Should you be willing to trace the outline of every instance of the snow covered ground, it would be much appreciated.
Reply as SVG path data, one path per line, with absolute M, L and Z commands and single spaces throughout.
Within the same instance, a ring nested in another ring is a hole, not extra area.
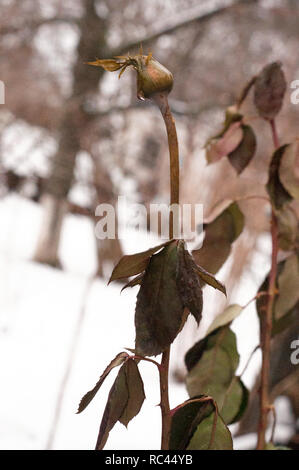
M 95 268 L 95 247 L 91 223 L 83 217 L 68 216 L 64 226 L 61 247 L 61 257 L 64 267 L 62 271 L 31 262 L 41 220 L 41 210 L 39 206 L 13 195 L 5 198 L 0 203 L 1 230 L 0 235 L 0 356 L 1 391 L 0 412 L 0 449 L 93 449 L 107 395 L 116 372 L 112 372 L 89 407 L 80 415 L 75 415 L 81 396 L 95 384 L 103 370 L 113 357 L 125 347 L 134 347 L 134 310 L 137 288 L 128 289 L 120 296 L 120 285 L 108 285 L 99 280 L 93 281 L 86 296 L 86 291 Z M 106 449 L 158 449 L 160 444 L 160 419 L 158 377 L 155 367 L 147 362 L 140 366 L 145 385 L 146 400 L 140 413 L 129 425 L 127 430 L 118 423 L 110 434 Z M 238 336 L 238 344 L 241 355 L 240 371 L 258 340 L 258 327 L 253 304 L 235 322 L 233 328 Z M 255 295 L 256 285 L 249 277 L 243 280 L 240 291 L 233 300 L 243 304 Z M 126 252 L 139 251 L 155 244 L 155 239 L 150 245 L 132 232 L 132 237 L 124 243 Z M 184 386 L 171 381 L 171 405 L 174 406 L 188 398 Z M 244 377 L 245 384 L 251 385 L 260 363 L 260 357 L 258 352 Z M 249 440 L 237 439 L 235 448 L 246 448 L 256 437 L 249 435 Z M 61 383 L 67 381 L 58 415 L 57 406 Z M 264 276 L 265 260 L 260 259 L 261 271 L 258 276 L 258 282 Z M 72 356 L 70 373 L 66 380 L 65 374 L 71 352 Z M 213 318 L 205 318 L 203 324 L 205 329 Z M 74 346 L 74 335 L 79 329 L 78 341 Z M 87 297 L 86 307 L 82 307 Z

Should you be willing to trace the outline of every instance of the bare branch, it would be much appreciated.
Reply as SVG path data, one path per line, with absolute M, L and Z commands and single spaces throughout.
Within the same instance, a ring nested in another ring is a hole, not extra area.
M 71 16 L 62 16 L 60 17 L 43 18 L 38 20 L 33 20 L 29 22 L 26 22 L 21 25 L 13 26 L 15 25 L 4 25 L 0 26 L 0 36 L 4 36 L 4 35 L 17 33 L 23 30 L 28 29 L 31 31 L 40 27 L 46 24 L 65 23 L 78 24 L 79 18 Z
M 231 10 L 237 6 L 253 4 L 258 3 L 258 0 L 237 0 L 218 8 L 209 11 L 205 13 L 202 13 L 202 7 L 197 7 L 187 11 L 185 14 L 182 12 L 179 19 L 170 24 L 169 19 L 163 24 L 156 26 L 154 30 L 143 37 L 138 38 L 138 39 L 120 46 L 109 52 L 109 56 L 116 56 L 134 49 L 142 43 L 144 47 L 154 40 L 165 34 L 171 34 L 183 27 L 188 26 L 193 23 L 202 23 L 218 15 Z
M 196 117 L 204 112 L 214 110 L 222 109 L 222 106 L 213 102 L 200 106 L 187 103 L 183 101 L 170 99 L 169 101 L 172 112 L 174 114 L 177 116 L 192 116 Z M 88 114 L 95 118 L 100 117 L 108 116 L 115 113 L 124 113 L 128 111 L 142 108 L 149 107 L 149 103 L 141 101 L 136 101 L 126 106 L 114 106 L 105 110 L 86 111 Z

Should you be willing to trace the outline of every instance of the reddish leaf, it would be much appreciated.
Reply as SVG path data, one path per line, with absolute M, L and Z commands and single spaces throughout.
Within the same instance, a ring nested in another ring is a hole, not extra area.
M 269 170 L 269 176 L 268 181 L 266 187 L 269 195 L 276 209 L 280 209 L 288 202 L 292 199 L 290 195 L 286 190 L 282 184 L 280 180 L 279 174 L 279 170 L 282 158 L 287 147 L 287 145 L 283 145 L 274 152 L 270 165 Z
M 282 184 L 289 194 L 295 199 L 299 200 L 299 138 L 293 143 L 288 145 L 285 149 L 282 156 L 281 161 L 279 168 L 279 178 Z
M 109 393 L 107 402 L 101 423 L 96 446 L 96 450 L 100 450 L 103 449 L 108 438 L 109 433 L 116 423 L 118 421 L 127 426 L 130 420 L 134 418 L 139 412 L 145 398 L 143 383 L 135 360 L 129 358 L 122 366 Z
M 181 240 L 178 245 L 178 261 L 176 281 L 178 289 L 183 305 L 188 308 L 190 312 L 194 317 L 198 324 L 201 319 L 203 303 L 202 300 L 202 291 L 197 271 L 197 267 L 189 252 L 185 248 L 185 243 Z
M 219 281 L 210 273 L 205 270 L 201 267 L 197 265 L 196 264 L 196 269 L 198 275 L 202 281 L 220 291 L 226 296 L 226 289 L 224 285 Z
M 239 175 L 245 169 L 250 162 L 254 155 L 256 150 L 256 138 L 254 133 L 251 127 L 246 125 L 242 125 L 243 135 L 242 140 L 239 145 L 236 149 L 229 153 L 228 158 L 231 164 Z
M 122 352 L 117 355 L 110 363 L 106 368 L 94 388 L 85 394 L 81 400 L 78 409 L 77 413 L 81 413 L 88 405 L 92 400 L 100 388 L 106 378 L 113 368 L 114 368 L 122 364 L 128 356 L 128 354 L 124 352 Z
M 205 226 L 205 237 L 201 248 L 192 252 L 192 254 L 197 264 L 203 267 L 211 274 L 216 274 L 229 256 L 231 249 L 231 245 L 236 239 L 242 231 L 244 226 L 244 217 L 237 203 L 233 202 L 220 214 L 212 221 Z
M 100 427 L 97 441 L 96 446 L 96 450 L 102 450 L 105 445 L 109 435 L 109 433 L 119 419 L 120 419 L 124 412 L 126 406 L 129 399 L 129 395 L 126 378 L 126 368 L 124 364 L 121 368 L 109 393 L 107 402 L 102 419 Z
M 126 369 L 126 378 L 129 397 L 126 406 L 122 415 L 119 420 L 126 427 L 130 421 L 138 414 L 141 408 L 145 398 L 144 388 L 142 379 L 137 365 L 134 360 L 128 360 L 125 365 Z
M 241 122 L 233 122 L 225 132 L 221 138 L 216 139 L 212 139 L 209 143 L 207 147 L 206 156 L 209 163 L 215 162 L 226 156 L 232 152 L 238 147 L 242 140 L 243 136 L 243 131 L 241 126 Z
M 177 259 L 177 245 L 175 241 L 165 247 L 161 252 L 152 257 L 145 272 L 137 298 L 135 318 L 136 334 L 136 348 L 137 354 L 150 356 L 160 354 L 170 345 L 177 335 L 180 329 L 183 319 L 184 308 L 178 291 L 176 281 Z
M 172 241 L 167 241 L 157 246 L 143 252 L 138 253 L 130 255 L 123 256 L 115 267 L 110 278 L 109 283 L 115 280 L 129 277 L 140 273 L 144 271 L 147 266 L 151 256 L 162 248 L 168 245 Z
M 274 62 L 266 66 L 256 78 L 254 85 L 254 101 L 259 113 L 262 118 L 270 120 L 274 119 L 282 107 L 284 95 L 286 90 L 286 82 L 284 74 L 281 68 L 283 66 L 278 62 Z
M 129 287 L 133 287 L 137 285 L 140 285 L 142 281 L 144 274 L 142 273 L 138 275 L 126 284 L 121 290 L 121 292 L 127 288 Z

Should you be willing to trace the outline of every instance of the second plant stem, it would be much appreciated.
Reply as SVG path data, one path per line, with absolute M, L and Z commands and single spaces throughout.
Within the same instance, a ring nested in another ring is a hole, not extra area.
M 267 303 L 266 310 L 261 319 L 261 338 L 262 360 L 261 380 L 260 391 L 260 410 L 258 430 L 258 438 L 257 449 L 262 451 L 265 447 L 266 441 L 266 435 L 268 416 L 271 406 L 269 394 L 270 384 L 270 368 L 271 350 L 272 322 L 273 308 L 276 290 L 277 263 L 278 247 L 278 232 L 277 219 L 272 205 L 271 214 L 271 237 L 272 245 L 271 268 L 269 278 Z M 280 146 L 274 119 L 270 123 L 273 141 L 276 150 Z
M 168 141 L 170 161 L 170 205 L 179 204 L 179 162 L 178 143 L 175 123 L 168 103 L 167 94 L 163 93 L 154 96 L 153 100 L 156 103 L 160 110 L 166 126 Z M 162 418 L 162 427 L 161 450 L 169 450 L 169 443 L 171 423 L 171 417 L 169 401 L 168 381 L 169 371 L 170 345 L 163 353 L 160 368 L 160 402 Z M 178 228 L 179 221 L 175 219 L 174 212 L 170 210 L 169 217 L 169 238 L 172 239 Z

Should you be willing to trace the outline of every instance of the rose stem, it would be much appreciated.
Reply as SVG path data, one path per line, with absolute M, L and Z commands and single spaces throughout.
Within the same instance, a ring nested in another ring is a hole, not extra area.
M 272 315 L 276 286 L 277 265 L 278 245 L 278 233 L 277 220 L 272 204 L 271 213 L 271 235 L 272 245 L 271 268 L 269 277 L 268 294 L 265 314 L 262 314 L 261 321 L 261 334 L 262 363 L 260 393 L 260 411 L 258 429 L 258 437 L 257 450 L 264 450 L 266 441 L 267 420 L 269 411 L 271 407 L 269 396 L 270 361 L 271 351 L 272 321 Z M 273 141 L 275 148 L 279 148 L 279 141 L 276 128 L 275 121 L 271 119 L 270 123 Z
M 168 103 L 167 94 L 165 93 L 159 93 L 154 96 L 153 99 L 159 108 L 165 123 L 168 139 L 170 162 L 170 205 L 175 204 L 179 204 L 179 164 L 178 141 L 175 123 Z M 165 450 L 169 449 L 169 443 L 171 420 L 169 401 L 168 381 L 169 371 L 170 346 L 163 352 L 162 357 L 160 371 L 160 392 L 161 400 L 160 404 L 162 417 L 162 432 L 161 449 Z M 178 233 L 177 229 L 174 233 L 174 213 L 170 209 L 169 220 L 169 238 L 172 239 L 174 234 Z M 178 228 L 178 220 L 175 220 L 176 228 Z

